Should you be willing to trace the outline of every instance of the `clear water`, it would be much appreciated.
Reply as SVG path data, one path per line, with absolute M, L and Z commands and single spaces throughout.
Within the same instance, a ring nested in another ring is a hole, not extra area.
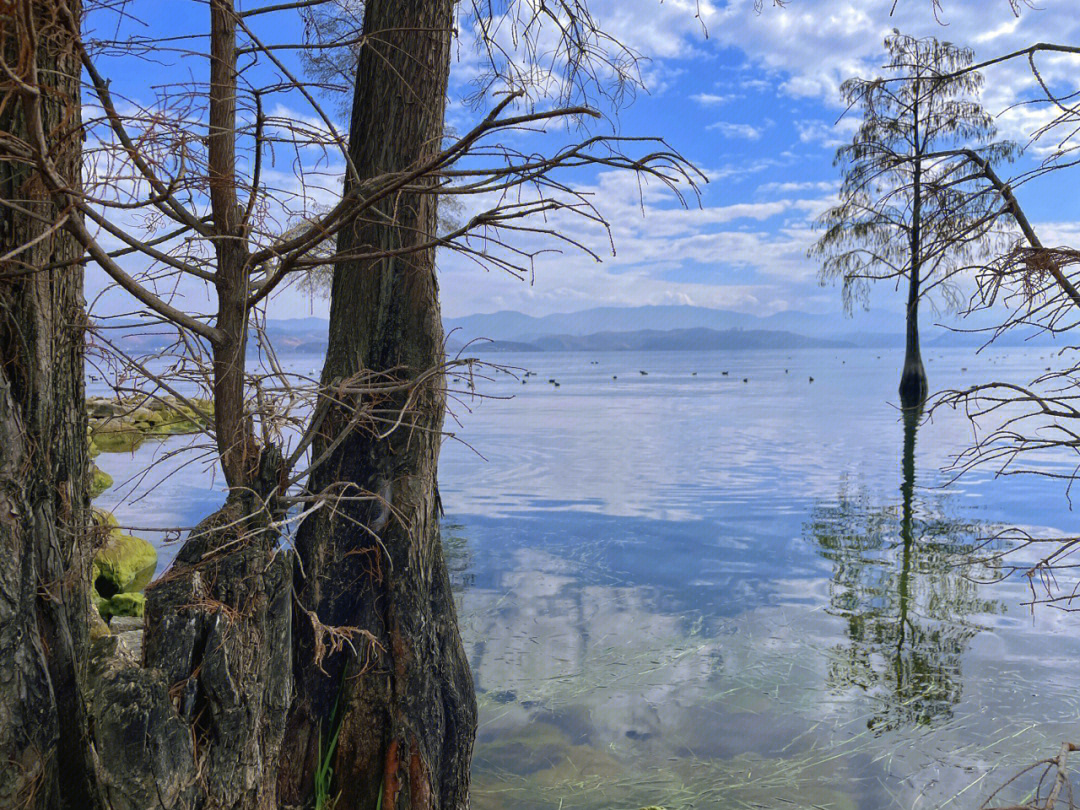
M 477 382 L 477 391 L 498 398 L 476 399 L 462 379 L 450 427 L 459 437 L 444 446 L 440 476 L 446 546 L 458 595 L 459 616 L 482 707 L 473 776 L 476 808 L 800 807 L 859 808 L 971 807 L 1019 767 L 1080 735 L 1080 616 L 1046 608 L 1028 609 L 1024 581 L 978 584 L 991 571 L 961 561 L 980 539 L 1006 524 L 1047 534 L 1071 533 L 1074 520 L 1061 482 L 973 474 L 942 490 L 941 467 L 971 440 L 971 426 L 957 413 L 940 412 L 917 430 L 909 498 L 904 498 L 904 426 L 895 407 L 899 359 L 883 349 L 788 352 L 498 355 L 499 363 L 536 371 L 526 384 L 504 372 Z M 204 465 L 167 463 L 142 483 L 165 480 L 144 499 L 132 502 L 121 485 L 98 499 L 125 524 L 190 526 L 223 499 Z M 1054 361 L 1044 349 L 974 354 L 953 349 L 926 353 L 932 388 L 952 387 L 995 379 L 1026 381 Z M 182 441 L 97 459 L 119 482 Z M 317 358 L 296 358 L 296 368 L 319 367 Z

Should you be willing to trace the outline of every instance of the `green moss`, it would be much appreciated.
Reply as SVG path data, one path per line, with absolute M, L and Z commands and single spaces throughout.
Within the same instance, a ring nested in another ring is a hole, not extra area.
M 163 419 L 148 429 L 148 433 L 153 436 L 185 435 L 199 432 L 201 428 L 199 424 L 193 420 L 184 418 L 174 414 L 167 414 Z M 170 419 L 173 415 L 177 418 Z
M 195 409 L 208 415 L 212 421 L 214 411 L 212 400 L 196 398 L 183 402 L 171 396 L 161 400 L 149 400 L 144 397 L 130 397 L 126 399 L 88 402 L 88 409 L 92 424 L 90 431 L 90 452 L 92 457 L 102 452 L 132 452 L 147 438 L 159 438 L 197 433 L 207 426 L 206 421 Z
M 91 436 L 91 454 L 95 448 L 100 452 L 109 453 L 132 452 L 141 445 L 145 437 L 144 433 L 130 426 L 110 422 L 106 425 L 95 429 Z
M 102 615 L 99 607 L 98 609 L 91 609 L 89 612 L 89 636 L 92 641 L 101 638 L 111 635 L 110 629 Z
M 102 470 L 95 464 L 91 464 L 89 487 L 91 499 L 95 498 L 113 486 L 114 480 L 110 475 Z
M 145 596 L 141 593 L 119 593 L 107 600 L 101 599 L 97 605 L 103 619 L 107 621 L 116 616 L 126 616 L 143 617 L 145 609 Z
M 114 515 L 107 510 L 96 507 L 92 507 L 92 518 L 96 526 L 114 528 L 118 526 L 118 522 Z
M 152 579 L 156 569 L 158 560 L 157 552 L 148 541 L 113 529 L 105 543 L 95 556 L 92 568 L 94 587 L 101 599 L 109 599 L 118 593 L 133 593 L 142 590 Z

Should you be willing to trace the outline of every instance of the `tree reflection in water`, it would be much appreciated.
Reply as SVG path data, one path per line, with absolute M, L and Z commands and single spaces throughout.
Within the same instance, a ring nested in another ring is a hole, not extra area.
M 865 491 L 852 497 L 844 492 L 835 504 L 816 509 L 805 529 L 832 566 L 828 612 L 845 620 L 847 640 L 831 649 L 826 683 L 838 692 L 865 691 L 876 703 L 867 725 L 877 734 L 909 726 L 927 726 L 949 718 L 962 693 L 962 660 L 972 638 L 980 631 L 979 614 L 1002 612 L 1001 603 L 984 598 L 975 579 L 985 579 L 984 564 L 971 561 L 971 552 L 979 544 L 977 524 L 953 519 L 944 514 L 942 501 L 916 500 L 915 445 L 921 410 L 904 411 L 904 438 L 900 508 L 872 504 Z

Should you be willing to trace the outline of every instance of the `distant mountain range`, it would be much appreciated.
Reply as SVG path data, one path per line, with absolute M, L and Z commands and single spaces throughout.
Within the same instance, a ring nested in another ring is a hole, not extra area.
M 833 338 L 843 333 L 881 331 L 882 316 L 858 312 L 851 318 L 788 311 L 764 317 L 723 310 L 683 305 L 630 307 L 602 307 L 576 312 L 535 317 L 512 311 L 444 319 L 445 330 L 454 338 L 464 341 L 477 338 L 531 342 L 539 338 L 554 335 L 581 336 L 604 332 L 629 332 L 643 330 L 667 331 L 684 329 L 786 331 L 817 338 Z
M 535 317 L 512 311 L 444 319 L 449 352 L 561 351 L 740 350 L 856 347 L 875 348 L 903 347 L 902 315 L 859 312 L 853 318 L 788 311 L 764 317 L 694 306 L 645 306 L 641 307 L 603 307 L 576 312 Z M 326 319 L 312 317 L 268 321 L 267 330 L 278 353 L 320 355 L 326 351 L 328 328 Z M 986 332 L 957 332 L 925 322 L 921 331 L 925 347 L 979 347 L 989 339 Z M 119 329 L 121 342 L 131 351 L 150 352 L 170 343 L 170 337 L 160 329 L 144 330 L 132 324 L 128 330 Z M 1051 335 L 1011 333 L 998 341 L 997 346 L 1056 345 Z M 968 330 L 987 323 L 964 322 Z M 118 337 L 116 330 L 110 330 L 110 338 Z
M 818 348 L 837 348 L 854 345 L 841 341 L 808 337 L 781 330 L 745 330 L 731 329 L 722 331 L 703 328 L 665 330 L 640 330 L 625 332 L 600 332 L 587 335 L 551 335 L 538 337 L 531 341 L 475 341 L 468 348 L 478 351 L 651 351 L 658 350 L 681 351 Z

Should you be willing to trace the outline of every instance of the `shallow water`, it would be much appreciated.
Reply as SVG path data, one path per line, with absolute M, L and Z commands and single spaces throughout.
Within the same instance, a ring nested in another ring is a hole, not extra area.
M 444 534 L 458 596 L 460 618 L 482 712 L 473 779 L 477 808 L 798 807 L 863 808 L 974 807 L 989 788 L 1080 729 L 1080 616 L 1024 606 L 1025 583 L 976 584 L 993 571 L 957 563 L 979 538 L 1006 524 L 1066 534 L 1075 522 L 1060 482 L 973 474 L 942 491 L 940 468 L 970 440 L 970 426 L 959 414 L 941 412 L 919 428 L 907 471 L 915 486 L 904 491 L 905 431 L 894 402 L 900 357 L 879 349 L 785 352 L 498 354 L 497 362 L 536 371 L 526 384 L 504 372 L 477 382 L 477 391 L 502 399 L 474 399 L 462 379 L 452 440 L 444 447 L 439 483 L 446 514 Z M 124 502 L 121 486 L 98 499 L 125 524 L 190 526 L 223 498 L 202 464 L 179 469 L 140 502 Z M 1045 349 L 988 353 L 931 350 L 926 355 L 932 389 L 998 379 L 1026 380 L 1053 361 Z M 176 445 L 175 441 L 97 459 L 118 481 Z M 317 359 L 297 358 L 296 368 L 318 367 Z

